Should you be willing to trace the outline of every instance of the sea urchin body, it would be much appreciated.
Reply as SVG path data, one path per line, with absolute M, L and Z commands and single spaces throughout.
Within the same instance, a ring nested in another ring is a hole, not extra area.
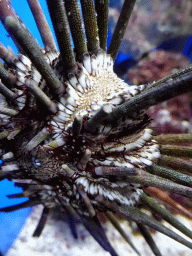
M 106 25 L 106 21 L 108 1 L 96 1 L 95 6 L 98 16 L 96 20 L 94 5 L 92 1 L 81 1 L 87 43 L 85 39 L 84 30 L 78 0 L 64 1 L 58 0 L 54 1 L 47 2 L 60 49 L 60 53 L 56 50 L 55 45 L 50 39 L 44 50 L 40 48 L 28 30 L 12 9 L 6 5 L 6 1 L 1 1 L 0 8 L 1 19 L 6 29 L 18 44 L 21 52 L 18 56 L 11 55 L 4 47 L 1 56 L 5 63 L 0 72 L 2 83 L 0 82 L 1 102 L 0 108 L 1 128 L 0 138 L 3 164 L 0 173 L 1 179 L 9 178 L 24 189 L 23 193 L 8 196 L 11 198 L 28 197 L 28 201 L 20 204 L 0 209 L 5 212 L 39 204 L 44 206 L 42 217 L 33 236 L 39 236 L 45 223 L 45 216 L 48 216 L 50 209 L 57 208 L 61 211 L 75 211 L 80 217 L 84 225 L 104 249 L 113 255 L 117 255 L 108 241 L 97 217 L 98 212 L 106 214 L 110 220 L 110 211 L 118 213 L 136 222 L 156 256 L 161 254 L 149 237 L 145 224 L 192 248 L 192 244 L 164 226 L 159 222 L 139 210 L 141 203 L 147 205 L 186 235 L 192 238 L 191 232 L 185 227 L 172 218 L 168 220 L 168 212 L 162 208 L 158 208 L 154 200 L 145 193 L 151 193 L 152 187 L 169 191 L 191 198 L 192 194 L 191 183 L 191 175 L 172 175 L 173 179 L 162 174 L 158 176 L 156 164 L 160 161 L 161 154 L 165 154 L 165 146 L 160 148 L 158 136 L 155 140 L 151 129 L 147 128 L 150 119 L 146 113 L 147 108 L 162 101 L 191 90 L 189 84 L 191 80 L 191 68 L 175 75 L 175 83 L 168 79 L 156 86 L 137 85 L 128 85 L 113 72 L 113 59 L 106 52 L 102 29 Z M 133 9 L 133 0 L 129 6 L 126 0 L 122 12 L 128 9 L 128 14 Z M 180 142 L 187 140 L 191 143 L 191 136 L 184 135 Z M 186 146 L 185 151 L 191 156 L 191 149 Z M 74 50 L 72 46 L 70 32 L 73 38 Z M 173 83 L 176 89 L 171 93 Z M 38 2 L 34 0 L 34 4 L 38 7 Z M 114 58 L 116 49 L 111 54 Z M 98 22 L 101 17 L 102 25 Z M 28 1 L 31 6 L 33 1 Z

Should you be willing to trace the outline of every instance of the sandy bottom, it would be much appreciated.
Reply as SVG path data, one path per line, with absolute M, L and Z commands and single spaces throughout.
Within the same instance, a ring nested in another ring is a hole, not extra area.
M 72 236 L 68 224 L 60 220 L 56 220 L 50 219 L 47 224 L 42 234 L 39 238 L 33 238 L 32 235 L 35 229 L 42 210 L 42 206 L 36 206 L 27 220 L 20 234 L 10 250 L 8 252 L 6 256 L 13 256 L 17 255 L 22 256 L 82 256 L 90 255 L 95 256 L 109 256 L 109 253 L 104 251 L 94 239 L 89 234 L 82 225 L 78 224 L 77 229 L 79 239 L 75 240 Z M 173 255 L 178 256 L 188 256 L 192 255 L 192 251 L 186 247 L 158 232 L 154 235 L 154 239 L 157 243 L 160 250 L 163 256 Z M 120 256 L 138 256 L 113 227 L 109 222 L 108 222 L 103 225 L 107 235 L 112 245 Z M 143 238 L 139 235 L 133 235 L 127 221 L 121 221 L 121 223 L 127 233 L 132 239 L 142 256 L 149 256 L 153 255 L 150 249 Z M 189 228 L 192 229 L 192 221 L 189 221 L 183 217 L 178 216 L 179 220 Z

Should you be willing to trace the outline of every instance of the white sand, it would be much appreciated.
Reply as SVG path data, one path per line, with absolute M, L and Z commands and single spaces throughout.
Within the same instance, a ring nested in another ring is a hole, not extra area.
M 79 238 L 77 241 L 72 236 L 68 224 L 62 221 L 49 220 L 42 234 L 39 238 L 33 238 L 32 235 L 35 229 L 42 210 L 42 206 L 36 206 L 27 220 L 18 238 L 6 256 L 54 256 L 84 256 L 88 255 L 97 256 L 109 256 L 109 253 L 104 251 L 98 244 L 89 234 L 82 225 L 78 225 L 77 229 Z M 157 242 L 163 256 L 173 255 L 176 256 L 188 256 L 192 255 L 192 251 L 186 247 L 158 232 L 154 236 L 155 241 Z M 112 245 L 120 256 L 137 256 L 137 255 L 124 240 L 109 222 L 103 225 L 109 239 Z M 131 230 L 125 220 L 120 222 L 137 247 L 142 256 L 149 256 L 153 255 L 150 249 L 144 240 L 140 235 L 132 235 Z M 184 218 L 179 216 L 179 220 L 189 228 L 192 229 L 192 222 Z

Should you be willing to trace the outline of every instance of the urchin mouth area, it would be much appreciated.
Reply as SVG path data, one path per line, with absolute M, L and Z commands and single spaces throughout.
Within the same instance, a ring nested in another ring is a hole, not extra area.
M 113 71 L 113 61 L 110 56 L 103 51 L 99 51 L 97 55 L 87 55 L 82 59 L 82 64 L 78 64 L 79 68 L 77 72 L 68 74 L 68 78 L 65 82 L 66 86 L 66 94 L 60 98 L 60 102 L 62 105 L 58 104 L 59 111 L 57 115 L 52 119 L 55 121 L 62 127 L 66 130 L 71 127 L 73 122 L 76 117 L 81 118 L 85 116 L 89 118 L 96 114 L 101 107 L 105 105 L 110 105 L 113 107 L 119 105 L 128 100 L 132 97 L 140 93 L 145 87 L 144 85 L 138 86 L 130 86 L 126 84 L 123 80 L 119 79 Z M 61 81 L 65 78 L 60 77 Z

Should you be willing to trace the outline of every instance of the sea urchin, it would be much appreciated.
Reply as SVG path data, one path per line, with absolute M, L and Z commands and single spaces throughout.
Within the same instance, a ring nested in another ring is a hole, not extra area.
M 118 255 L 111 246 L 98 219 L 97 214 L 102 211 L 114 224 L 124 237 L 124 233 L 112 213 L 116 213 L 137 223 L 139 228 L 155 255 L 161 255 L 154 242 L 146 225 L 165 234 L 192 249 L 192 243 L 177 234 L 164 226 L 158 221 L 144 213 L 141 209 L 143 205 L 163 218 L 187 236 L 192 238 L 192 234 L 190 230 L 179 222 L 165 209 L 157 203 L 153 196 L 171 205 L 171 199 L 164 199 L 167 195 L 165 191 L 176 193 L 191 199 L 192 195 L 192 179 L 190 175 L 182 173 L 173 162 L 175 158 L 187 171 L 191 170 L 191 164 L 186 160 L 177 160 L 181 158 L 191 158 L 192 150 L 188 145 L 192 142 L 192 137 L 188 134 L 154 137 L 152 131 L 148 126 L 150 119 L 146 112 L 149 107 L 184 93 L 191 91 L 192 71 L 190 67 L 171 76 L 149 85 L 128 85 L 113 72 L 113 61 L 116 55 L 135 1 L 125 1 L 111 44 L 107 54 L 106 49 L 108 10 L 108 1 L 81 0 L 81 9 L 78 0 L 46 0 L 49 10 L 60 51 L 58 52 L 37 0 L 27 0 L 32 10 L 46 47 L 42 50 L 11 6 L 8 0 L 1 0 L 0 5 L 0 15 L 3 24 L 17 45 L 20 52 L 17 56 L 1 45 L 0 56 L 6 64 L 0 66 L 0 90 L 1 94 L 0 113 L 0 144 L 3 163 L 0 173 L 0 179 L 8 178 L 24 189 L 23 193 L 7 196 L 11 198 L 29 197 L 27 201 L 23 203 L 0 209 L 0 211 L 7 212 L 39 204 L 44 206 L 42 216 L 33 236 L 39 236 L 41 232 L 51 209 L 56 208 L 63 212 L 76 212 L 80 217 L 84 225 L 101 246 L 113 256 Z M 185 146 L 174 146 L 169 144 L 185 144 Z M 71 35 L 73 39 L 74 49 L 72 46 Z M 168 168 L 173 161 L 172 169 Z

